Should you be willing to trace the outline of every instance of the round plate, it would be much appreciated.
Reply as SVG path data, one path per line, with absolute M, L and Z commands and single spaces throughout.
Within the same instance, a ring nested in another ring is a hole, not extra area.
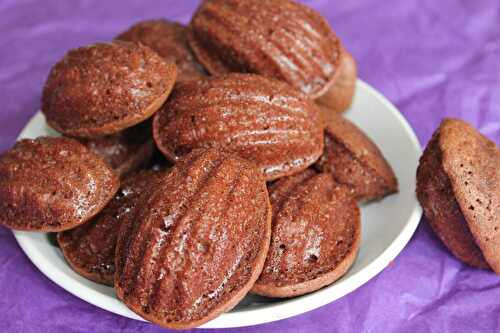
M 385 268 L 401 251 L 410 239 L 419 222 L 422 212 L 415 196 L 415 172 L 421 152 L 419 143 L 412 129 L 404 118 L 390 102 L 366 83 L 358 80 L 354 103 L 345 116 L 355 122 L 379 147 L 393 168 L 399 181 L 400 192 L 381 201 L 363 205 L 361 209 L 362 225 L 362 240 L 358 256 L 354 264 L 345 276 L 331 285 L 313 293 L 290 299 L 273 299 L 248 295 L 237 307 L 202 326 L 208 328 L 238 327 L 260 324 L 287 318 L 318 308 L 339 298 L 361 286 Z M 143 320 L 130 310 L 116 298 L 113 288 L 94 283 L 73 272 L 64 259 L 61 252 L 45 233 L 16 232 L 15 236 L 22 249 L 35 265 L 50 279 L 74 295 L 94 305 L 123 316 L 139 320 Z M 43 115 L 39 112 L 30 121 L 18 138 L 33 138 L 44 135 L 58 135 L 47 127 Z

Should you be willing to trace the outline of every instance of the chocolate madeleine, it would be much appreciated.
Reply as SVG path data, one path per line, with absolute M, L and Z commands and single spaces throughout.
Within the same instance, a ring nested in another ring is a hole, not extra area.
M 122 177 L 148 164 L 152 158 L 155 149 L 152 141 L 151 130 L 151 122 L 149 120 L 115 134 L 100 137 L 83 139 L 79 139 L 88 149 L 100 156 Z
M 89 222 L 70 230 L 58 233 L 57 240 L 66 260 L 77 273 L 95 282 L 109 285 L 113 285 L 115 269 L 115 250 L 118 233 L 121 223 L 126 220 L 134 218 L 136 212 L 141 206 L 141 202 L 155 187 L 165 172 L 161 171 L 145 170 L 132 175 L 126 179 L 113 199 L 98 215 Z
M 252 74 L 229 74 L 224 76 L 177 84 L 171 97 L 162 110 L 155 115 L 153 122 L 153 136 L 158 147 L 168 159 L 174 161 L 195 148 L 206 147 L 223 147 L 233 151 L 255 163 L 267 180 L 271 180 L 303 170 L 316 161 L 323 151 L 323 125 L 318 107 L 308 98 L 283 82 Z
M 353 263 L 359 249 L 361 229 L 359 207 L 347 188 L 336 183 L 329 174 L 319 174 L 310 168 L 302 173 L 281 179 L 269 186 L 270 199 L 273 210 L 272 233 L 271 244 L 262 273 L 252 289 L 253 293 L 273 297 L 290 297 L 312 292 L 332 283 L 346 273 Z
M 190 22 L 188 34 L 188 41 L 199 62 L 212 74 L 219 75 L 230 72 L 249 72 L 276 78 L 287 82 L 313 98 L 323 95 L 332 85 L 340 63 L 341 46 L 340 42 L 326 21 L 320 14 L 304 5 L 288 0 L 263 1 L 259 0 L 207 0 L 202 3 Z
M 348 120 L 337 114 L 331 113 L 326 121 L 325 138 L 325 146 L 324 153 L 315 165 L 318 170 L 332 174 L 333 178 L 339 183 L 348 186 L 355 197 L 359 200 L 371 200 L 380 199 L 387 195 L 398 191 L 398 183 L 395 175 L 391 167 L 385 159 L 376 145 L 356 126 Z
M 469 265 L 481 268 L 490 268 L 500 275 L 500 168 L 500 151 L 493 142 L 486 138 L 465 122 L 455 119 L 445 119 L 432 137 L 424 152 L 417 170 L 417 195 L 431 228 L 456 258 Z
M 355 61 L 351 54 L 344 49 L 342 51 L 341 63 L 339 67 L 337 78 L 334 80 L 334 84 L 329 88 L 327 92 L 316 100 L 317 103 L 322 106 L 322 112 L 326 113 L 326 117 L 330 113 L 343 113 L 351 106 L 355 91 L 357 78 L 357 66 Z
M 40 137 L 36 139 L 24 139 L 17 142 L 14 147 L 0 156 L 0 223 L 10 228 L 18 230 L 52 232 L 65 230 L 73 228 L 87 221 L 97 214 L 113 197 L 118 189 L 119 183 L 118 175 L 98 156 L 77 141 L 69 138 Z
M 176 64 L 178 73 L 177 77 L 178 81 L 196 79 L 203 77 L 204 73 L 202 67 L 195 60 L 187 43 L 186 32 L 187 28 L 181 24 L 162 19 L 155 20 L 147 20 L 136 23 L 126 31 L 117 36 L 116 39 L 121 40 L 135 42 L 139 42 L 149 47 L 156 52 L 167 61 Z
M 50 126 L 65 135 L 77 137 L 92 137 L 113 134 L 144 121 L 160 108 L 170 93 L 176 78 L 176 64 L 166 62 L 148 47 L 135 43 L 116 41 L 108 44 L 100 43 L 71 50 L 53 67 L 45 84 L 42 99 L 42 110 Z
M 214 149 L 194 151 L 179 161 L 159 184 L 157 189 L 145 200 L 142 208 L 134 218 L 123 223 L 120 229 L 116 252 L 115 288 L 118 296 L 128 307 L 141 316 L 159 325 L 169 328 L 188 328 L 198 326 L 235 306 L 246 294 L 260 274 L 269 245 L 271 228 L 271 209 L 264 179 L 251 163 L 237 156 Z

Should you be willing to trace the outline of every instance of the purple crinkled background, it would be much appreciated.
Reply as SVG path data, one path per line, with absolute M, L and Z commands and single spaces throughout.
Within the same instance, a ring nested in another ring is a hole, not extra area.
M 461 1 L 457 0 L 311 0 L 303 2 L 315 8 L 327 18 L 359 63 L 360 77 L 374 86 L 391 100 L 402 112 L 414 128 L 421 142 L 425 144 L 443 117 L 458 117 L 466 120 L 498 143 L 500 138 L 500 2 L 496 0 Z M 346 297 L 316 310 L 290 319 L 259 326 L 219 331 L 232 332 L 500 332 L 500 278 L 492 273 L 465 267 L 451 256 L 429 231 L 424 222 L 402 254 L 378 276 Z M 68 1 L 0 0 L 0 151 L 9 148 L 24 125 L 39 107 L 41 89 L 50 68 L 68 49 L 98 41 L 106 41 L 140 19 L 163 17 L 187 22 L 199 1 L 96 1 Z M 34 267 L 20 249 L 9 230 L 0 227 L 0 332 L 166 332 L 157 326 L 127 319 L 102 310 L 73 296 L 49 280 Z

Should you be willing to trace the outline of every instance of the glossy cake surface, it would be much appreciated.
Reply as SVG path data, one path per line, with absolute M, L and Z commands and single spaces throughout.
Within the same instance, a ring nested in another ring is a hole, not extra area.
M 268 195 L 264 179 L 250 163 L 236 156 L 213 149 L 194 151 L 177 163 L 160 183 L 134 220 L 122 225 L 117 246 L 115 285 L 118 297 L 130 308 L 145 318 L 165 327 L 174 328 L 185 328 L 197 326 L 232 308 L 243 298 L 261 272 L 269 244 L 270 234 L 271 212 Z
M 294 1 L 284 0 L 263 1 L 255 0 L 205 0 L 193 17 L 189 26 L 188 41 L 198 60 L 211 74 L 218 75 L 230 72 L 241 72 L 256 73 L 286 81 L 309 96 L 315 98 L 325 93 L 333 82 L 340 62 L 341 45 L 325 19 L 315 11 Z
M 173 161 L 195 148 L 206 147 L 223 147 L 231 150 L 255 163 L 268 180 L 299 172 L 315 162 L 322 153 L 323 145 L 323 126 L 318 107 L 308 98 L 283 82 L 252 74 L 229 74 L 224 76 L 178 84 L 166 105 L 155 116 L 153 123 L 153 133 L 156 144 L 166 157 Z

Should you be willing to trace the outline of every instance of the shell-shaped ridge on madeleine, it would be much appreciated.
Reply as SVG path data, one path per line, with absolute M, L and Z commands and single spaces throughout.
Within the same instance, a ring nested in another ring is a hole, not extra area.
M 306 168 L 317 160 L 322 153 L 323 147 L 323 124 L 318 107 L 308 98 L 284 82 L 253 74 L 228 74 L 223 76 L 188 82 L 182 82 L 178 84 L 163 109 L 156 114 L 153 123 L 153 134 L 156 144 L 166 157 L 173 161 L 196 148 L 213 147 L 228 149 L 253 162 L 265 176 L 269 180 L 296 173 Z
M 168 328 L 186 328 L 198 326 L 235 306 L 246 294 L 260 274 L 269 245 L 271 224 L 271 212 L 268 195 L 264 179 L 251 163 L 235 155 L 214 149 L 198 149 L 179 160 L 144 203 L 143 207 L 133 220 L 123 224 L 120 229 L 117 247 L 115 286 L 119 298 L 131 309 L 146 319 Z
M 340 61 L 341 47 L 340 42 L 324 18 L 317 12 L 301 4 L 288 0 L 261 1 L 257 0 L 209 0 L 203 2 L 193 17 L 189 25 L 188 40 L 198 60 L 211 74 L 218 75 L 230 72 L 245 72 L 256 73 L 286 81 L 312 98 L 318 97 L 325 93 L 334 81 Z

